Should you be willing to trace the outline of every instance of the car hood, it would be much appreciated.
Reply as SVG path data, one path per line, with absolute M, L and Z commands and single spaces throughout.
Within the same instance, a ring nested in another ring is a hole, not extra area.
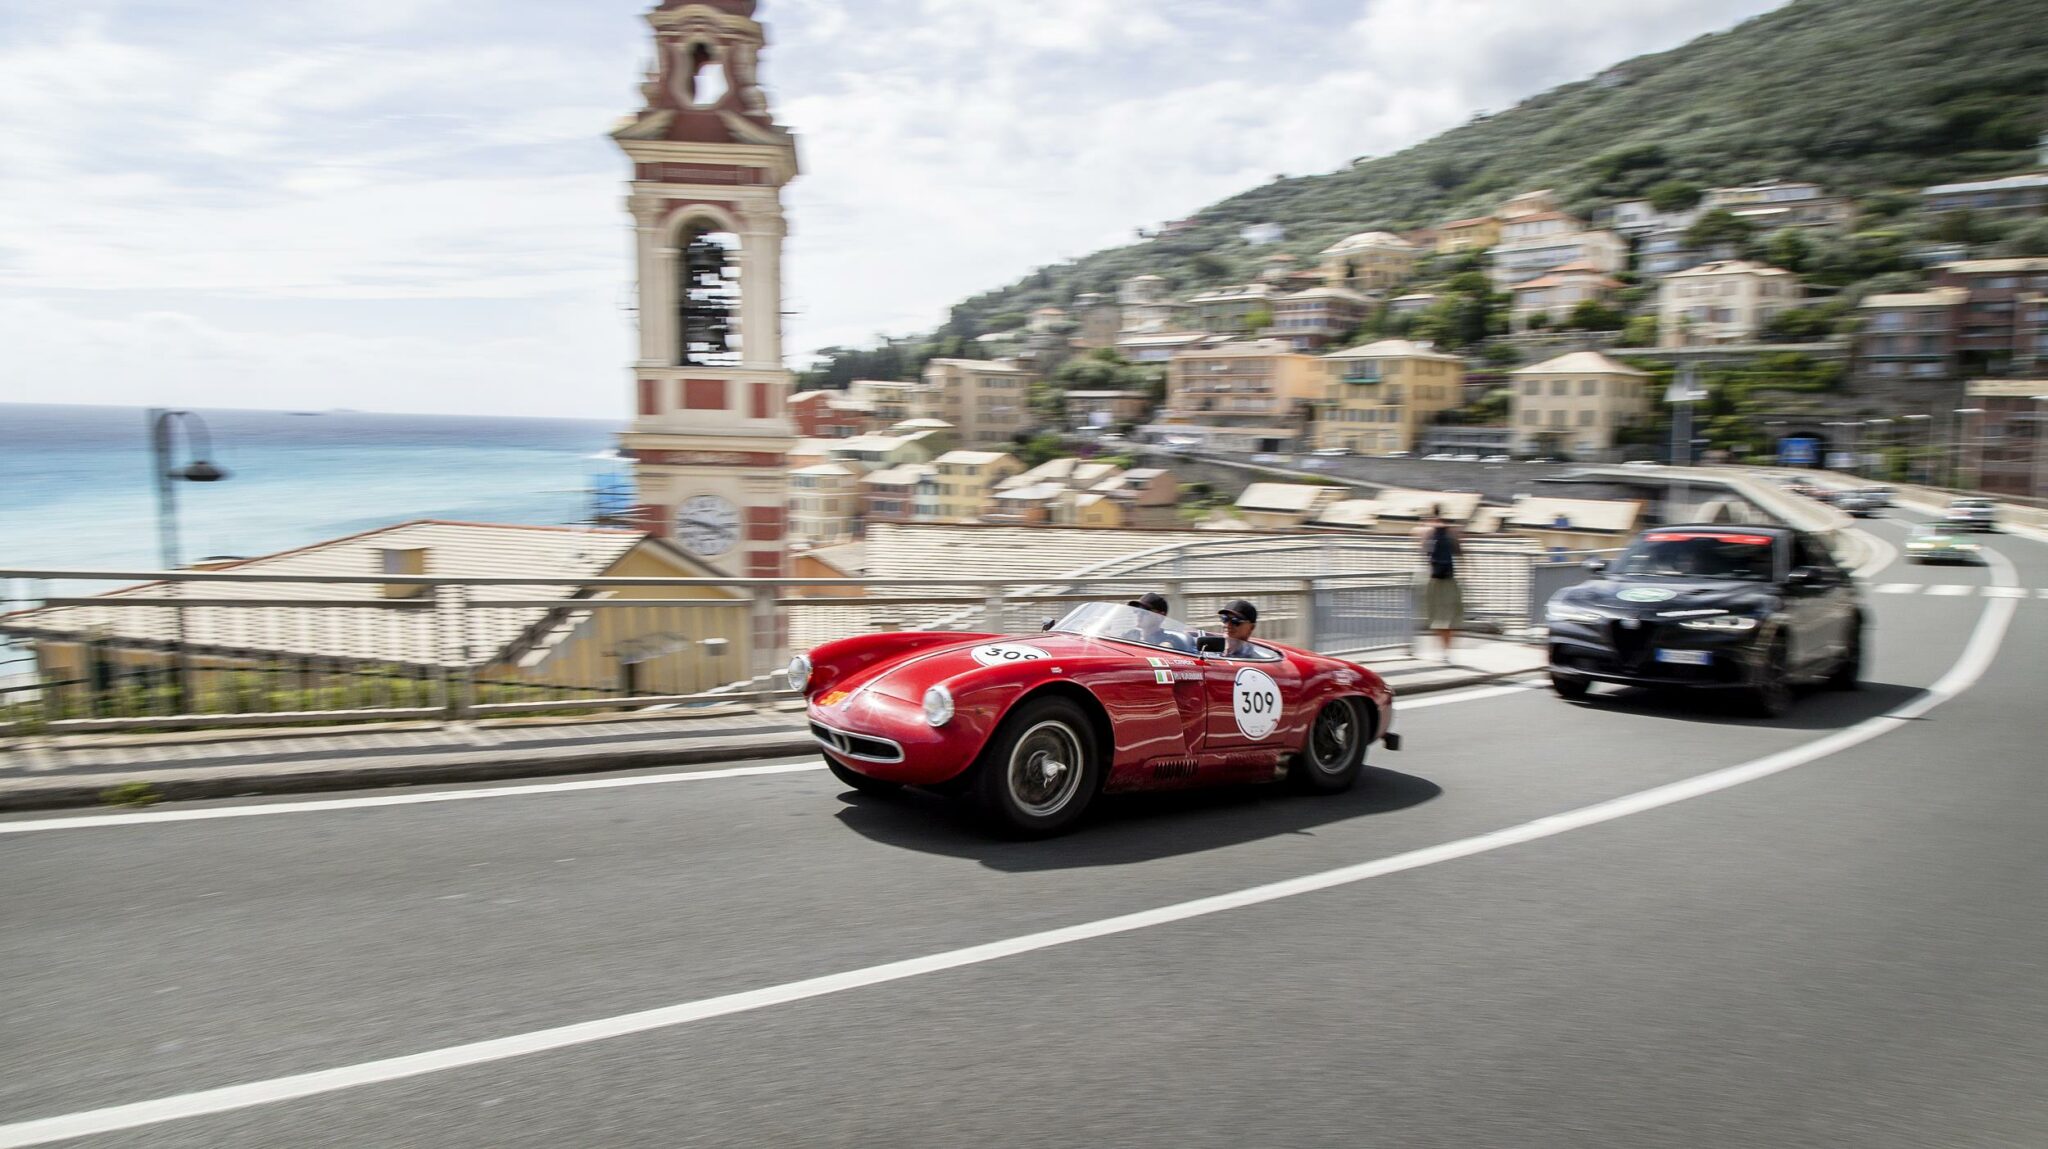
M 923 649 L 875 667 L 871 672 L 847 685 L 852 692 L 869 691 L 905 701 L 921 702 L 927 690 L 933 685 L 988 668 L 1044 663 L 1048 671 L 1056 665 L 1064 669 L 1076 659 L 1142 655 L 1144 650 L 1094 638 L 1054 632 L 993 638 L 981 637 L 954 644 Z M 1159 656 L 1170 656 L 1170 652 L 1158 651 Z
M 1557 601 L 1581 607 L 1593 607 L 1609 613 L 1645 618 L 1670 616 L 1690 611 L 1720 610 L 1745 611 L 1765 607 L 1773 598 L 1766 584 L 1733 580 L 1611 579 L 1594 580 L 1561 592 Z

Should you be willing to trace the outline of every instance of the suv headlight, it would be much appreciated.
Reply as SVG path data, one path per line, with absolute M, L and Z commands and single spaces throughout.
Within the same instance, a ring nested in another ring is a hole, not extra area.
M 927 690 L 923 698 L 923 714 L 929 726 L 940 727 L 951 721 L 955 713 L 954 699 L 949 690 L 943 685 L 935 685 Z
M 1680 624 L 1683 628 L 1707 631 L 1748 631 L 1757 628 L 1758 620 L 1754 617 L 1730 614 L 1683 620 Z
M 1564 604 L 1553 603 L 1546 606 L 1545 615 L 1548 622 L 1586 623 L 1597 622 L 1603 617 L 1597 612 Z
M 787 673 L 790 687 L 800 693 L 806 691 L 813 669 L 810 661 L 805 655 L 796 655 L 789 663 Z

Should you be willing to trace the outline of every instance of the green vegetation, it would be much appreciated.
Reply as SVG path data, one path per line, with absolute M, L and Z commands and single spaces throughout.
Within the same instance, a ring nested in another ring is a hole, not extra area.
M 1078 291 L 1112 292 L 1125 277 L 1156 272 L 1178 292 L 1240 279 L 1255 253 L 1236 233 L 1250 223 L 1275 222 L 1288 228 L 1287 252 L 1310 258 L 1334 240 L 1368 226 L 1400 230 L 1482 213 L 1517 191 L 1549 186 L 1575 208 L 1639 194 L 1680 206 L 1702 188 L 1777 178 L 1811 180 L 1877 205 L 1874 223 L 1911 207 L 1919 186 L 2014 171 L 2031 165 L 2033 141 L 2048 119 L 2048 25 L 2026 6 L 1981 0 L 1797 0 L 1786 7 L 1668 52 L 1632 59 L 1591 80 L 1559 86 L 1498 115 L 1478 119 L 1398 153 L 1325 174 L 1270 183 L 1197 211 L 1191 228 L 1041 269 L 1021 282 L 963 301 L 931 341 L 978 336 L 994 328 L 991 320 L 1049 303 L 1065 306 Z

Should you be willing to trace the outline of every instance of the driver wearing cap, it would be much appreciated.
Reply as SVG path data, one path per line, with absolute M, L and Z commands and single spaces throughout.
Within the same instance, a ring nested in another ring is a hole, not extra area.
M 1163 595 L 1152 592 L 1130 601 L 1125 605 L 1137 609 L 1139 624 L 1135 631 L 1125 636 L 1131 640 L 1191 654 L 1196 650 L 1193 641 L 1185 635 L 1166 628 L 1169 604 Z
M 1256 606 L 1246 600 L 1239 599 L 1227 603 L 1218 613 L 1224 626 L 1227 643 L 1223 656 L 1230 658 L 1254 658 L 1260 656 L 1260 650 L 1251 641 L 1256 628 L 1258 613 Z

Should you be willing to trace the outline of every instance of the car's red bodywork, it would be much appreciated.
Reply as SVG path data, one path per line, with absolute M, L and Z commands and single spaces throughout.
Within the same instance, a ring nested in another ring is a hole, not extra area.
M 1056 632 L 1017 636 L 919 632 L 874 634 L 830 643 L 810 653 L 807 718 L 826 753 L 843 766 L 878 780 L 940 786 L 967 772 L 1007 714 L 1025 698 L 1056 691 L 1077 701 L 1093 716 L 1105 770 L 1104 791 L 1125 791 L 1279 779 L 1303 745 L 1312 719 L 1328 701 L 1349 695 L 1368 702 L 1369 740 L 1381 740 L 1392 723 L 1392 693 L 1379 676 L 1357 664 L 1266 642 L 1281 658 L 1257 661 L 1178 653 L 1131 642 Z M 1235 694 L 1238 673 L 1248 667 L 1263 673 L 1278 687 L 1277 721 L 1264 733 L 1260 719 L 1240 720 Z M 954 717 L 940 727 L 928 724 L 923 709 L 924 695 L 934 685 L 945 685 L 955 701 Z M 986 654 L 990 648 L 1031 653 L 1007 659 Z

